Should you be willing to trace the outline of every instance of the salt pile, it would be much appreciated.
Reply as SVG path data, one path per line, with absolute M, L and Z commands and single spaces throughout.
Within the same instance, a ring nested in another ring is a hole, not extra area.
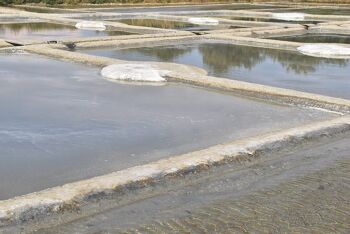
M 219 23 L 220 22 L 216 19 L 210 18 L 199 18 L 195 17 L 194 18 L 190 18 L 189 17 L 188 22 L 195 24 L 202 25 L 218 25 Z
M 151 65 L 147 64 L 135 64 L 130 63 L 126 64 L 117 64 L 111 65 L 104 67 L 101 71 L 101 75 L 105 78 L 118 81 L 128 81 L 149 82 L 162 82 L 167 81 L 161 75 L 162 71 L 155 68 Z
M 276 19 L 287 21 L 303 21 L 305 18 L 305 14 L 303 13 L 273 13 L 272 16 L 275 20 Z
M 350 47 L 343 45 L 332 44 L 322 43 L 316 43 L 314 44 L 308 44 L 298 47 L 297 50 L 302 53 L 306 55 L 317 57 L 332 58 L 350 58 Z
M 94 30 L 101 31 L 106 30 L 106 27 L 103 22 L 91 21 L 81 21 L 83 22 L 79 22 L 74 26 L 79 29 L 90 30 Z

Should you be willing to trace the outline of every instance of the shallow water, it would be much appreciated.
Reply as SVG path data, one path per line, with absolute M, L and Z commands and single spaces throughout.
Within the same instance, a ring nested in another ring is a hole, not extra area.
M 269 9 L 277 8 L 274 6 L 257 5 L 245 4 L 222 4 L 220 5 L 191 5 L 183 6 L 161 7 L 143 7 L 127 8 L 129 7 L 121 8 L 102 9 L 100 10 L 96 9 L 96 11 L 113 12 L 125 12 L 129 13 L 142 12 L 167 12 L 188 11 L 198 11 L 203 10 L 201 11 L 218 10 L 234 10 L 255 9 Z
M 301 35 L 290 36 L 278 37 L 274 37 L 270 39 L 273 39 L 285 41 L 301 42 L 308 43 L 335 43 L 350 44 L 350 36 L 346 35 L 334 34 L 305 34 Z
M 71 63 L 66 63 L 29 55 L 0 55 L 0 189 L 0 200 L 15 196 L 82 179 L 88 178 L 166 157 L 204 148 L 220 143 L 261 133 L 334 117 L 333 114 L 316 111 L 269 104 L 176 84 L 168 84 L 164 86 L 142 86 L 124 85 L 104 80 L 99 75 L 100 70 Z
M 288 21 L 276 19 L 270 18 L 264 18 L 246 17 L 224 17 L 224 18 L 232 20 L 241 20 L 245 21 L 262 22 L 269 22 L 284 23 L 301 24 L 316 24 L 322 21 L 310 21 L 312 20 L 304 21 Z
M 147 19 L 122 19 L 117 21 L 118 22 L 126 24 L 135 26 L 152 27 L 166 29 L 190 30 L 206 29 L 209 27 L 204 27 L 189 23 L 185 22 L 171 21 L 167 20 Z
M 63 25 L 59 24 L 47 23 L 16 23 L 14 24 L 0 24 L 0 38 L 10 40 L 28 41 L 35 40 L 43 41 L 52 40 L 57 40 L 70 38 L 85 37 L 105 36 L 122 35 L 126 35 L 130 33 L 115 31 L 98 31 L 84 30 L 80 30 L 72 26 Z
M 231 28 L 229 29 L 238 28 L 244 28 L 242 27 L 237 26 L 221 25 L 200 25 L 194 24 L 187 22 L 172 21 L 168 20 L 148 19 L 123 19 L 115 21 L 135 26 L 152 27 L 166 29 L 173 29 L 191 31 L 204 31 L 216 29 L 220 29 Z
M 278 12 L 292 12 L 290 11 L 296 12 L 300 12 L 309 14 L 326 15 L 344 15 L 349 16 L 350 14 L 350 8 L 339 8 L 341 9 L 333 8 L 307 8 L 303 9 L 295 9 L 287 10 L 289 9 L 283 10 L 278 10 Z
M 173 45 L 116 50 L 96 50 L 82 51 L 85 53 L 127 60 L 172 62 L 193 65 L 206 69 L 210 75 L 227 78 L 291 89 L 350 99 L 350 60 L 317 58 L 301 54 L 297 52 L 259 48 L 215 43 L 200 43 L 202 44 Z
M 78 9 L 77 11 L 69 10 L 59 9 L 41 8 L 31 7 L 19 6 L 15 7 L 15 8 L 26 11 L 30 12 L 41 13 L 52 13 L 56 14 L 65 13 L 79 13 Z

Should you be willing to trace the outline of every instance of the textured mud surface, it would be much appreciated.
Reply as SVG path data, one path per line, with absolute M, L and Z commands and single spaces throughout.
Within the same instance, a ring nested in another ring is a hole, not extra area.
M 322 141 L 308 148 L 301 148 L 275 155 L 271 155 L 267 158 L 250 163 L 246 162 L 213 174 L 179 188 L 172 189 L 158 196 L 139 201 L 124 207 L 112 210 L 96 216 L 83 219 L 48 230 L 41 230 L 37 233 L 185 233 L 306 233 L 347 233 L 350 227 L 349 213 L 350 209 L 350 189 L 349 185 L 350 165 L 350 158 L 349 135 L 341 139 Z

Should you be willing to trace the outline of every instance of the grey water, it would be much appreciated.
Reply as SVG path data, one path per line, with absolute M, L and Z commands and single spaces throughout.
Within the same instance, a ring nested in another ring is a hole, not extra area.
M 283 23 L 300 24 L 316 24 L 322 21 L 311 20 L 295 21 L 289 21 L 277 19 L 269 18 L 248 17 L 247 17 L 221 17 L 224 18 L 232 20 L 238 20 L 254 22 L 266 22 Z
M 121 84 L 104 80 L 100 75 L 100 69 L 23 54 L 10 55 L 0 54 L 0 200 L 107 173 L 175 155 L 189 152 L 232 140 L 321 120 L 334 118 L 334 114 L 312 110 L 260 102 L 179 84 L 166 84 L 162 86 L 147 86 Z
M 350 36 L 348 35 L 334 34 L 320 34 L 316 33 L 318 34 L 307 34 L 290 36 L 276 37 L 270 38 L 273 39 L 285 41 L 301 42 L 306 43 L 333 43 L 350 44 Z
M 349 16 L 350 14 L 350 8 L 305 8 L 303 9 L 288 9 L 278 10 L 275 12 L 298 12 L 310 14 L 323 15 L 344 15 Z M 273 9 L 272 11 L 274 11 Z
M 73 26 L 50 23 L 36 22 L 34 23 L 24 23 L 4 24 L 0 24 L 0 38 L 8 40 L 18 40 L 23 41 L 30 40 L 28 41 L 35 40 L 42 41 L 55 40 L 84 37 L 110 36 L 119 35 L 126 35 L 130 33 L 118 31 L 104 31 L 86 30 L 82 30 L 78 29 Z
M 242 28 L 242 27 L 223 25 L 198 25 L 186 22 L 174 21 L 169 20 L 151 19 L 119 19 L 121 20 L 116 20 L 116 22 L 124 23 L 130 25 L 136 26 L 151 27 L 166 29 L 173 29 L 191 31 L 204 31 L 216 29 L 235 28 Z
M 182 6 L 162 7 L 124 7 L 105 9 L 96 9 L 96 11 L 107 12 L 133 13 L 142 12 L 171 12 L 192 11 L 200 11 L 223 10 L 237 10 L 260 9 L 266 9 L 281 8 L 277 6 L 267 5 L 263 5 L 241 4 L 216 4 L 218 5 L 212 4 L 214 5 L 186 5 Z

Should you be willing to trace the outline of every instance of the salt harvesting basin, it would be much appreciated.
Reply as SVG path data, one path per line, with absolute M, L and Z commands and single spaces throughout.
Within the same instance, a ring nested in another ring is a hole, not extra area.
M 0 39 L 12 40 L 29 41 L 42 41 L 57 40 L 73 38 L 105 36 L 126 35 L 130 33 L 118 31 L 104 31 L 86 30 L 82 30 L 78 29 L 73 26 L 58 24 L 50 23 L 36 22 L 34 23 L 22 23 L 4 24 L 0 24 Z
M 174 83 L 170 83 L 159 86 L 121 84 L 103 79 L 100 75 L 100 69 L 45 58 L 38 56 L 24 54 L 2 55 L 0 57 L 0 106 L 1 110 L 0 121 L 0 200 L 79 180 L 85 179 L 163 158 L 204 148 L 217 144 L 241 138 L 321 120 L 332 118 L 336 115 L 315 110 L 266 103 Z
M 297 52 L 273 49 L 259 48 L 218 43 L 193 43 L 188 45 L 180 44 L 175 44 L 149 47 L 122 49 L 99 49 L 83 50 L 80 52 L 94 55 L 103 56 L 132 61 L 164 61 L 192 65 L 203 68 L 208 71 L 210 75 L 249 82 L 302 91 L 331 96 L 350 99 L 350 81 L 349 77 L 350 71 L 350 59 L 338 59 L 318 58 L 305 55 Z

